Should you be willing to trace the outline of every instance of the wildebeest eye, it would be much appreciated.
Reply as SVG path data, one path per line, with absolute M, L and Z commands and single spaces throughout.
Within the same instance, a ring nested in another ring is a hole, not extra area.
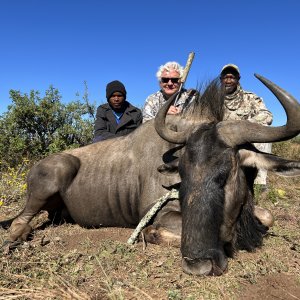
M 162 187 L 170 191 L 173 189 L 175 189 L 179 190 L 181 182 L 177 182 L 177 183 L 167 186 L 166 185 L 162 185 Z
M 165 175 L 172 175 L 176 173 L 178 173 L 178 160 L 175 162 L 167 164 L 163 164 L 161 165 L 157 168 L 158 172 L 159 172 Z

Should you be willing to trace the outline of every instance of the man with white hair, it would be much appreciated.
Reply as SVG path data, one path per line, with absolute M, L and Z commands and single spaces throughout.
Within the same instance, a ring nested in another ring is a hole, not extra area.
M 180 64 L 176 62 L 168 62 L 161 66 L 160 66 L 156 74 L 159 84 L 160 90 L 153 94 L 147 97 L 143 110 L 143 122 L 153 119 L 156 115 L 158 111 L 169 98 L 177 92 L 179 91 L 181 83 L 181 79 L 183 75 L 184 68 Z M 178 114 L 187 107 L 189 103 L 193 100 L 197 93 L 197 91 L 193 89 L 187 90 L 182 88 L 179 96 L 174 104 L 168 109 L 168 114 Z

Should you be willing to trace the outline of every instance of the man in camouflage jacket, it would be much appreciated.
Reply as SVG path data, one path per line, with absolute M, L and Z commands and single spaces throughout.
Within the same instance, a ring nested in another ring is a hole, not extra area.
M 226 95 L 225 100 L 225 111 L 224 120 L 246 120 L 267 126 L 271 125 L 273 118 L 272 114 L 266 107 L 262 99 L 255 94 L 254 93 L 243 90 L 239 82 L 240 78 L 240 72 L 238 67 L 233 64 L 228 64 L 222 68 L 220 77 L 221 83 L 225 90 Z M 254 183 L 259 184 L 264 189 L 266 186 L 267 171 L 260 169 Z M 271 153 L 271 143 L 254 143 L 254 146 L 259 150 L 264 152 Z

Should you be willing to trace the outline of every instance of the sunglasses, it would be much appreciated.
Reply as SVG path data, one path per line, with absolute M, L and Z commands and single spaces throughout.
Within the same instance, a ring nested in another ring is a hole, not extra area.
M 172 83 L 175 84 L 173 83 L 178 83 L 180 79 L 181 78 L 168 78 L 162 77 L 161 80 L 162 83 L 167 83 L 171 80 Z

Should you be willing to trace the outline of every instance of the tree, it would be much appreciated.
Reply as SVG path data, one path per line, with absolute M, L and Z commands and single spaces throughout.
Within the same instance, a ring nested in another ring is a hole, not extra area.
M 84 103 L 78 100 L 63 105 L 59 91 L 52 86 L 45 92 L 45 96 L 41 97 L 39 92 L 32 90 L 29 95 L 23 94 L 19 91 L 13 90 L 10 91 L 10 97 L 13 103 L 8 108 L 7 112 L 0 116 L 0 153 L 2 160 L 2 166 L 15 166 L 19 164 L 25 156 L 28 160 L 36 160 L 52 153 L 58 152 L 70 148 L 74 148 L 86 145 L 92 142 L 95 105 L 90 105 L 88 99 L 87 87 L 85 82 L 85 93 L 83 97 Z

